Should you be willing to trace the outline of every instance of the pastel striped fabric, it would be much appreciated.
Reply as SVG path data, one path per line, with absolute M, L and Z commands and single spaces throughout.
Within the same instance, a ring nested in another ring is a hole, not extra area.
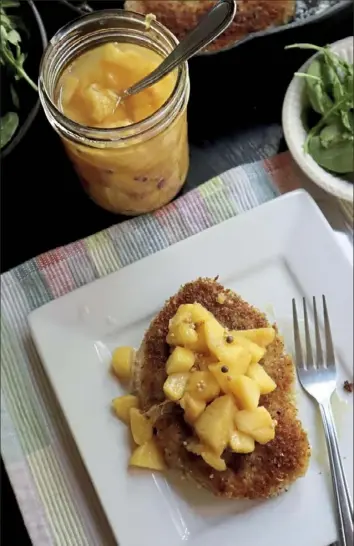
M 56 249 L 29 261 L 2 276 L 1 321 L 2 354 L 1 369 L 1 450 L 3 459 L 34 546 L 108 546 L 115 544 L 97 498 L 94 492 L 52 393 L 29 333 L 27 316 L 34 309 L 77 288 L 240 213 L 276 197 L 279 193 L 295 189 L 304 185 L 303 176 L 286 153 L 270 160 L 238 167 L 210 181 L 156 213 L 136 218 L 64 247 Z M 343 206 L 343 216 L 352 226 L 353 206 L 337 203 L 338 208 Z

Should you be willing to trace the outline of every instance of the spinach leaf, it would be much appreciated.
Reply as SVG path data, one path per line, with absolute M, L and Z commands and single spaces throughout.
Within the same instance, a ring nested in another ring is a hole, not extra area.
M 17 7 L 19 7 L 20 3 L 19 1 L 15 0 L 1 0 L 1 6 L 4 10 L 5 9 Z
M 334 122 L 325 126 L 320 133 L 319 137 L 320 137 L 321 144 L 324 148 L 328 148 L 340 142 L 353 141 L 354 137 L 350 132 L 346 132 L 340 119 L 339 119 Z
M 341 112 L 340 112 L 343 125 L 348 131 L 351 131 L 352 129 L 352 123 L 350 115 L 350 111 L 349 113 L 348 111 L 343 109 Z
M 14 86 L 12 85 L 10 85 L 10 90 L 12 102 L 14 106 L 18 111 L 20 107 L 20 104 L 18 94 Z
M 319 133 L 319 132 L 326 124 L 330 123 L 333 118 L 333 116 L 340 112 L 342 105 L 346 99 L 343 99 L 341 102 L 334 104 L 330 110 L 328 110 L 326 114 L 324 114 L 317 124 L 309 131 L 306 140 L 304 144 L 304 150 L 307 154 L 309 151 L 309 144 L 312 138 Z
M 0 119 L 0 149 L 6 146 L 10 140 L 11 140 L 17 129 L 19 124 L 19 118 L 17 113 L 12 112 L 8 112 L 7 114 Z
M 350 131 L 354 136 L 354 114 L 353 110 L 350 110 L 348 113 L 348 118 L 350 127 Z
M 354 145 L 353 141 L 339 142 L 328 148 L 322 147 L 320 136 L 315 136 L 309 141 L 308 151 L 315 161 L 322 167 L 329 171 L 339 174 L 346 174 L 354 171 Z
M 311 105 L 314 111 L 320 114 L 324 114 L 333 107 L 333 102 L 326 90 L 322 76 L 322 71 L 323 61 L 319 58 L 315 58 L 313 62 L 310 65 L 307 71 L 307 76 L 313 76 L 306 79 L 307 94 Z

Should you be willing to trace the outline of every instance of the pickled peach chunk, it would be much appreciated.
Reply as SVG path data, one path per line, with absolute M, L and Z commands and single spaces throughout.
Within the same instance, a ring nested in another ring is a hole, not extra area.
M 210 371 L 196 371 L 191 373 L 187 382 L 186 391 L 193 397 L 197 399 L 202 400 L 205 402 L 210 402 L 218 396 L 220 392 L 220 387 L 217 381 L 213 375 Z
M 209 350 L 213 354 L 219 359 L 217 352 L 219 347 L 224 344 L 225 339 L 225 328 L 216 320 L 213 315 L 209 320 L 205 321 L 203 325 L 204 327 L 207 345 Z
M 202 324 L 197 324 L 196 323 L 195 328 L 197 335 L 197 341 L 193 342 L 188 345 L 189 348 L 197 353 L 203 353 L 205 354 L 209 352 L 206 340 L 205 333 L 204 329 Z
M 130 408 L 130 426 L 133 438 L 136 444 L 142 445 L 151 439 L 153 435 L 153 429 L 151 421 L 139 410 L 135 408 Z
M 197 353 L 202 353 L 207 352 L 208 348 L 206 342 L 204 332 L 202 328 L 204 321 L 213 316 L 199 304 L 183 304 L 178 309 L 175 315 L 170 321 L 169 330 L 167 338 L 167 342 L 171 345 L 181 345 Z
M 125 423 L 128 424 L 130 423 L 130 409 L 139 407 L 139 402 L 137 396 L 129 394 L 119 397 L 115 398 L 112 402 L 112 407 L 117 417 Z
M 216 455 L 213 451 L 209 449 L 210 450 L 202 450 L 201 452 L 201 456 L 206 463 L 213 468 L 218 471 L 225 471 L 227 467 L 225 462 L 220 456 Z
M 231 383 L 230 387 L 234 396 L 235 396 L 237 407 L 241 409 L 253 410 L 257 408 L 259 402 L 260 394 L 260 389 L 257 383 L 252 379 L 244 375 L 238 377 L 235 381 Z
M 218 363 L 217 358 L 212 355 L 210 355 L 198 354 L 196 358 L 196 366 L 202 371 L 208 371 L 209 367 L 209 365 Z
M 105 119 L 114 114 L 118 101 L 118 96 L 113 91 L 103 88 L 98 84 L 93 83 L 84 90 L 82 94 L 82 100 L 85 107 L 89 110 L 92 121 L 96 124 L 102 123 Z
M 225 334 L 225 329 L 215 320 L 208 321 L 204 323 L 204 327 L 207 344 L 211 353 L 215 355 L 219 361 L 220 361 L 225 365 L 231 367 L 231 366 L 235 367 L 235 363 L 237 363 L 238 373 L 240 375 L 246 372 L 251 361 L 251 356 L 250 352 L 241 346 L 234 343 L 229 343 Z
M 124 47 L 117 43 L 107 43 L 101 46 L 100 55 L 101 60 L 114 65 L 119 66 L 120 70 L 126 75 L 127 72 L 131 72 L 135 69 L 134 64 L 140 60 L 138 54 L 132 49 L 127 51 Z
M 239 336 L 234 331 L 230 331 L 229 334 L 233 340 L 232 344 L 240 345 L 245 349 L 251 354 L 251 363 L 256 363 L 260 361 L 265 355 L 266 349 L 262 347 L 250 340 L 245 337 Z
M 233 452 L 238 453 L 245 454 L 253 452 L 255 448 L 255 439 L 250 436 L 244 433 L 237 430 L 234 430 L 231 435 L 229 443 L 229 447 Z
M 240 431 L 252 437 L 256 441 L 261 444 L 265 444 L 274 439 L 275 435 L 275 426 L 276 424 L 267 410 L 262 405 L 254 410 L 245 410 L 237 411 L 234 418 L 236 428 Z
M 141 98 L 137 95 L 131 97 L 130 102 L 130 113 L 132 120 L 136 123 L 140 121 L 149 117 L 152 113 L 154 109 L 149 101 L 141 102 Z
M 129 462 L 129 466 L 133 466 L 143 468 L 154 470 L 162 471 L 166 469 L 166 466 L 164 458 L 161 452 L 153 439 L 151 439 L 142 445 L 136 448 L 133 452 L 130 458 Z
M 209 448 L 195 441 L 192 440 L 187 443 L 186 448 L 190 452 L 195 454 L 201 456 L 206 463 L 210 466 L 216 470 L 221 471 L 226 471 L 226 463 L 222 458 Z
M 177 346 L 190 347 L 198 342 L 198 335 L 193 325 L 185 322 L 180 322 L 174 325 L 170 329 L 166 339 L 167 343 L 173 346 Z
M 228 443 L 233 425 L 233 421 L 235 410 L 235 405 L 231 396 L 225 395 L 216 399 L 208 406 L 195 423 L 194 428 L 199 438 L 203 444 L 210 447 L 217 455 L 221 455 Z
M 232 385 L 238 377 L 242 375 L 240 372 L 240 368 L 237 361 L 235 361 L 227 366 L 222 362 L 217 363 L 209 365 L 209 370 L 214 376 L 220 386 L 221 390 L 225 393 L 232 393 L 233 391 Z
M 135 352 L 133 348 L 128 346 L 119 347 L 113 351 L 112 360 L 112 367 L 113 371 L 118 378 L 125 381 L 130 379 L 131 374 L 131 370 L 134 360 L 135 356 Z
M 163 389 L 165 395 L 168 399 L 176 402 L 181 399 L 185 391 L 187 383 L 189 379 L 190 373 L 175 373 L 169 375 L 164 384 Z
M 70 102 L 79 86 L 79 80 L 78 78 L 71 75 L 68 75 L 66 79 L 66 83 L 65 87 L 62 88 L 61 93 L 61 101 L 62 107 L 64 107 Z
M 195 354 L 190 350 L 183 347 L 176 347 L 168 359 L 166 365 L 166 370 L 167 374 L 188 372 L 193 366 L 195 362 Z
M 260 392 L 263 396 L 272 392 L 276 389 L 276 384 L 274 381 L 259 363 L 254 363 L 249 366 L 249 368 L 247 372 L 247 376 L 254 380 L 258 385 L 260 389 Z
M 181 304 L 178 309 L 172 321 L 177 320 L 177 321 L 182 320 L 187 320 L 196 324 L 209 320 L 214 319 L 213 315 L 204 307 L 196 302 L 191 304 Z
M 265 348 L 274 341 L 275 337 L 275 329 L 271 327 L 265 328 L 252 329 L 244 330 L 238 330 L 233 332 L 236 337 L 242 337 L 247 339 L 251 341 L 261 347 Z
M 199 303 L 195 302 L 195 303 L 191 304 L 191 308 L 192 318 L 193 322 L 197 324 L 198 323 L 204 322 L 208 320 L 214 319 L 214 317 L 212 313 Z
M 184 411 L 184 418 L 188 423 L 193 424 L 200 416 L 206 408 L 206 402 L 200 399 L 195 398 L 190 394 L 186 392 L 180 401 L 180 404 Z
M 213 318 L 212 314 L 199 304 L 196 303 L 192 304 L 181 304 L 174 316 L 170 321 L 169 332 L 167 338 L 167 342 L 173 345 L 180 344 L 188 348 L 197 353 L 207 353 L 208 349 L 203 328 L 204 322 Z M 184 332 L 184 331 L 188 330 L 188 338 L 181 339 L 180 331 Z M 190 333 L 191 329 L 194 333 Z

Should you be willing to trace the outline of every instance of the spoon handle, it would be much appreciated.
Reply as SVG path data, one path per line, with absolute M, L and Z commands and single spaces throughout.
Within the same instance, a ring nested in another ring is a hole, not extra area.
M 187 35 L 177 46 L 164 60 L 158 67 L 144 78 L 129 88 L 124 93 L 125 96 L 133 95 L 152 85 L 161 79 L 179 65 L 187 60 L 211 42 L 225 30 L 229 26 L 233 19 L 236 12 L 236 5 L 235 0 L 219 0 L 219 2 L 204 16 L 196 27 L 191 31 Z

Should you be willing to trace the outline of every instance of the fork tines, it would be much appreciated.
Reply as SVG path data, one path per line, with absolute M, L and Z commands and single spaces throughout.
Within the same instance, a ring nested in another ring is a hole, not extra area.
M 301 344 L 299 324 L 295 299 L 292 299 L 295 349 L 296 367 L 307 369 L 312 367 L 319 368 L 326 368 L 335 365 L 335 358 L 326 299 L 322 294 L 324 323 L 324 327 L 326 351 L 326 359 L 324 359 L 322 347 L 316 300 L 313 296 L 313 308 L 315 335 L 316 353 L 315 360 L 312 348 L 306 299 L 303 297 L 303 309 L 305 332 L 306 357 L 304 359 Z

